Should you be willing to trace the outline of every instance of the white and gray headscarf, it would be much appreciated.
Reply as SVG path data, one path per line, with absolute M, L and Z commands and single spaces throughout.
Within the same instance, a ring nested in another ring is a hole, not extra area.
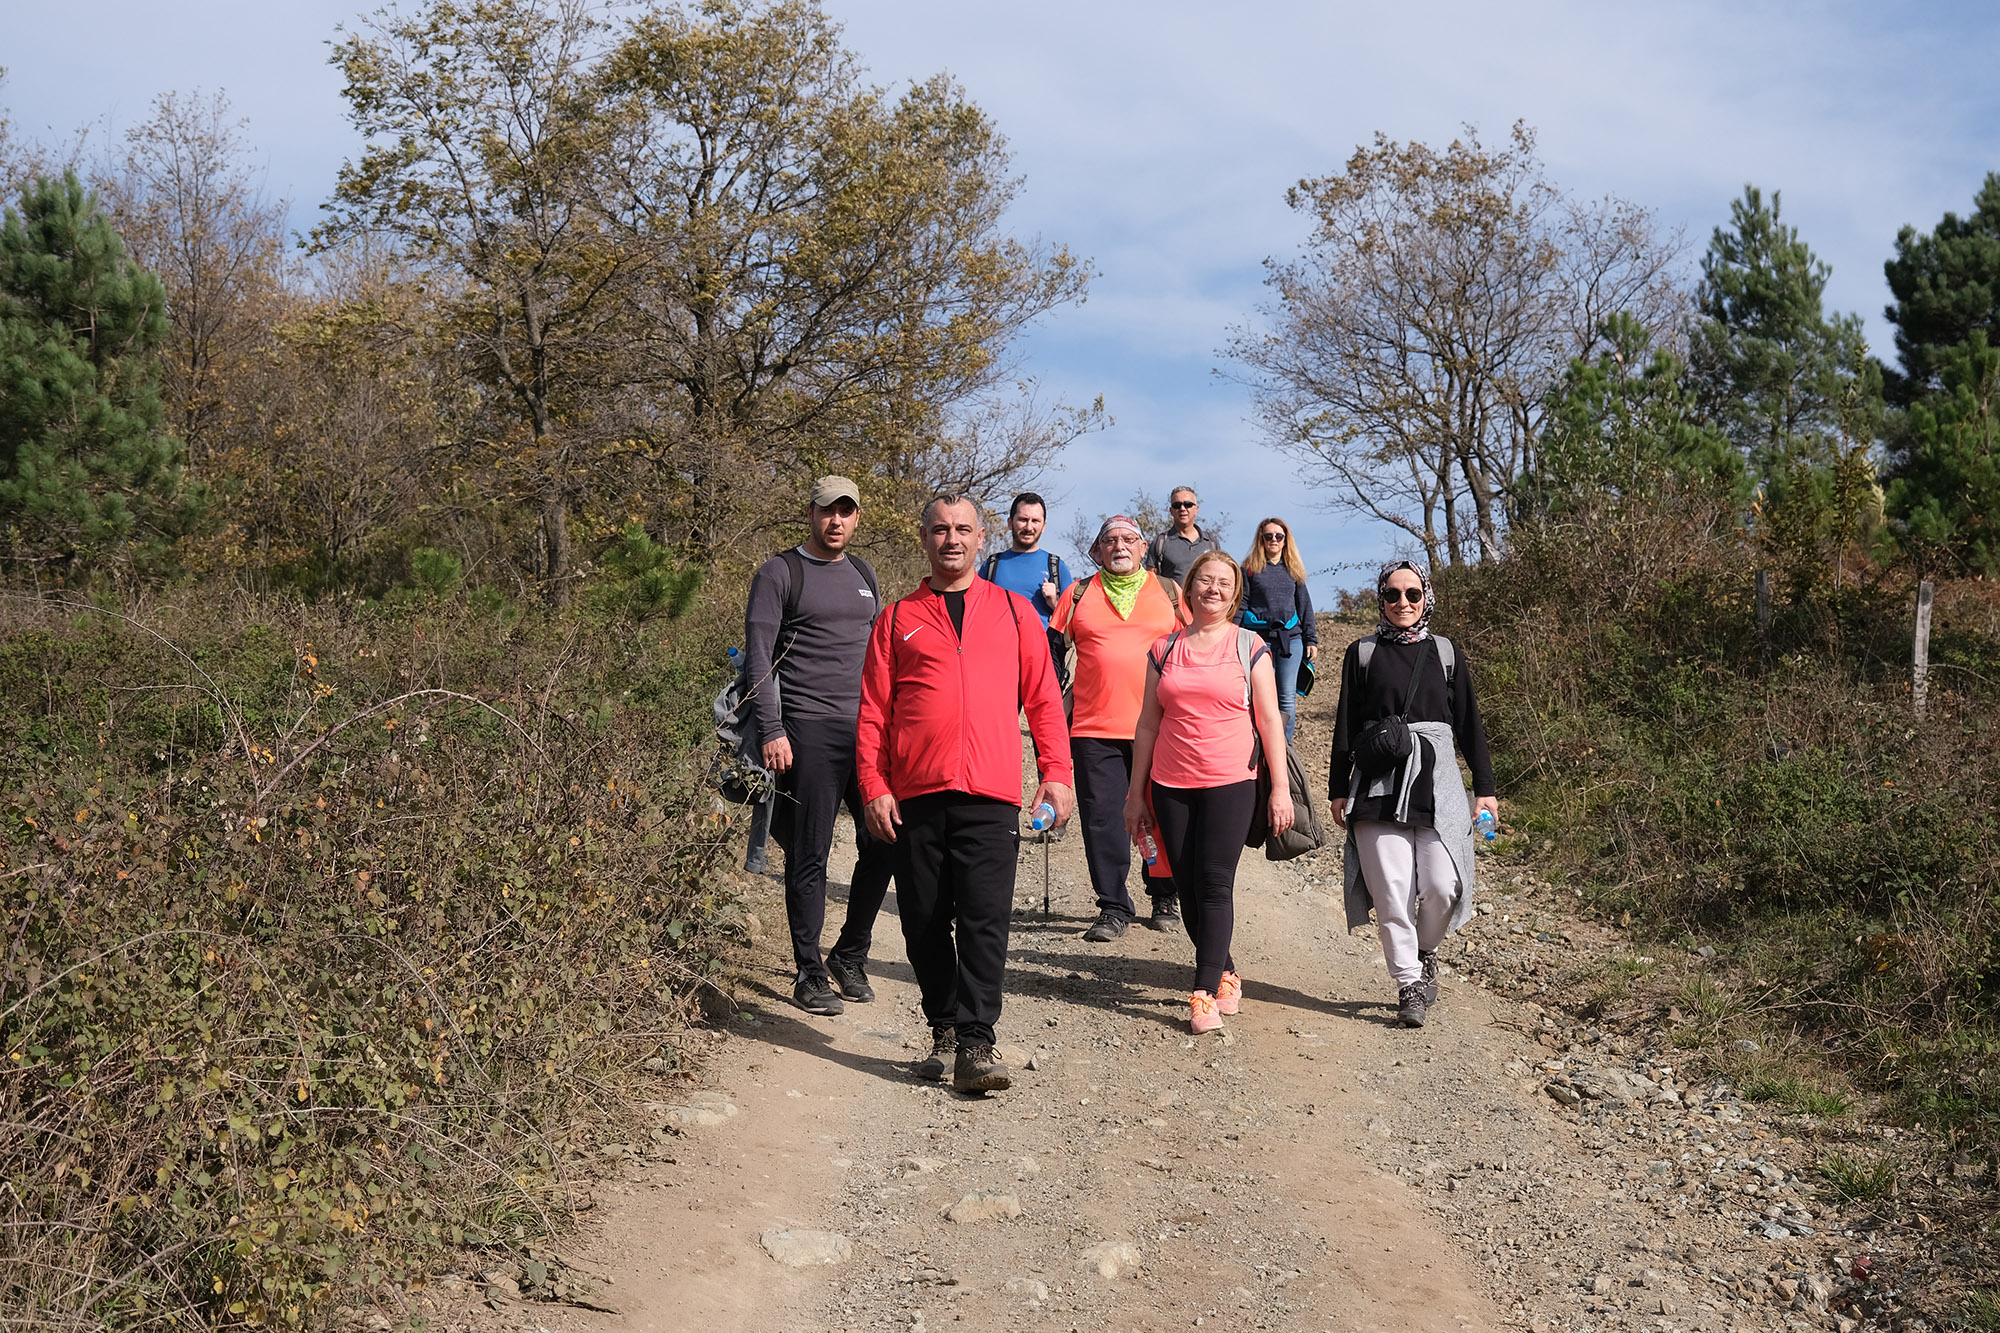
M 1377 578 L 1378 608 L 1378 623 L 1375 633 L 1379 641 L 1401 643 L 1416 643 L 1430 637 L 1429 623 L 1435 600 L 1435 593 L 1426 569 L 1408 560 L 1402 560 L 1383 565 Z M 1408 627 L 1394 626 L 1380 611 L 1380 601 L 1387 589 L 1390 576 L 1400 570 L 1407 570 L 1416 574 L 1420 580 L 1424 596 L 1421 612 L 1417 620 Z

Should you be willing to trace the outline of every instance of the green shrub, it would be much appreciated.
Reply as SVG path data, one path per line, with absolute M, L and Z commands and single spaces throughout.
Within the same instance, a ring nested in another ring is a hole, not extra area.
M 0 599 L 0 752 L 11 778 L 0 812 L 0 924 L 10 948 L 0 990 L 0 1220 L 22 1260 L 0 1266 L 0 1306 L 64 1323 L 300 1324 L 314 1308 L 375 1281 L 417 1275 L 454 1245 L 523 1246 L 566 1223 L 567 1182 L 594 1136 L 616 1131 L 642 1065 L 682 1030 L 693 990 L 712 969 L 720 892 L 708 872 L 727 831 L 699 783 L 692 749 L 705 694 L 682 687 L 708 654 L 691 642 L 685 661 L 656 637 L 539 620 L 510 625 L 473 609 L 300 611 L 193 594 L 138 621 L 31 599 Z

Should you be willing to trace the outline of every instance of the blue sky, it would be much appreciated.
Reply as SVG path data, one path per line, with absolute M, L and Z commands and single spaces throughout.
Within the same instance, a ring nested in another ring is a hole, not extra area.
M 1250 4 L 1017 0 L 1005 5 L 828 0 L 876 82 L 892 87 L 945 69 L 998 121 L 1024 180 L 1014 226 L 1087 255 L 1100 273 L 1086 306 L 1050 317 L 1022 347 L 1023 370 L 1072 402 L 1103 395 L 1117 425 L 1076 445 L 1045 488 L 1057 501 L 1051 529 L 1066 530 L 1070 511 L 1118 509 L 1137 483 L 1157 493 L 1184 479 L 1201 488 L 1206 508 L 1230 513 L 1234 548 L 1266 512 L 1292 517 L 1312 566 L 1372 559 L 1394 543 L 1393 533 L 1332 510 L 1259 440 L 1244 388 L 1216 374 L 1230 325 L 1256 317 L 1265 257 L 1294 254 L 1306 228 L 1283 204 L 1283 190 L 1300 177 L 1331 172 L 1373 134 L 1443 143 L 1469 121 L 1496 144 L 1517 117 L 1536 127 L 1551 178 L 1579 195 L 1621 194 L 1687 231 L 1690 265 L 1746 181 L 1782 191 L 1786 217 L 1833 268 L 1829 304 L 1865 315 L 1872 343 L 1889 348 L 1881 267 L 1901 224 L 1929 228 L 1946 209 L 1964 210 L 1986 171 L 2000 168 L 1999 8 L 1975 4 L 1565 3 Z M 294 226 L 309 227 L 341 161 L 355 150 L 325 42 L 361 8 L 325 0 L 101 0 L 81 41 L 71 13 L 12 0 L 0 52 L 10 77 L 0 96 L 21 133 L 60 137 L 94 121 L 103 140 L 144 119 L 153 96 L 170 88 L 227 91 L 267 165 L 270 191 L 294 200 Z M 1355 585 L 1353 572 L 1320 581 Z

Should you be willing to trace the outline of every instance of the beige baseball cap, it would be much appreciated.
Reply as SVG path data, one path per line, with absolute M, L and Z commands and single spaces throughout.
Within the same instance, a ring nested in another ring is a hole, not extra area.
M 847 477 L 839 475 L 821 476 L 815 483 L 810 498 L 812 505 L 821 508 L 830 508 L 844 498 L 859 506 L 861 498 L 856 483 Z

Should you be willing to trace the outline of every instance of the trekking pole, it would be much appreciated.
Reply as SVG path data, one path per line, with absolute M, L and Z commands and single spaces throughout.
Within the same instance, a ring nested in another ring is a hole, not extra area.
M 1052 914 L 1050 899 L 1050 859 L 1049 840 L 1045 834 L 1043 838 L 1044 860 L 1044 913 L 1045 919 L 1050 919 Z

